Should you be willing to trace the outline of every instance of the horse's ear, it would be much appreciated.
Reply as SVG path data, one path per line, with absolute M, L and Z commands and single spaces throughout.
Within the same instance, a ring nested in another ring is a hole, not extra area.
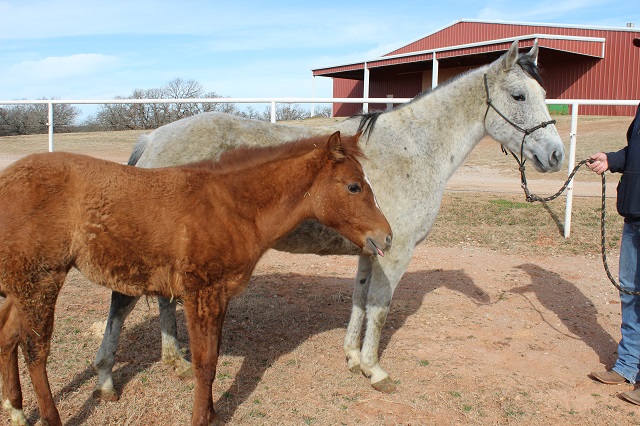
M 535 63 L 537 63 L 537 61 L 539 50 L 537 40 L 536 40 L 530 51 L 525 55 L 530 58 L 530 60 L 534 62 Z
M 506 55 L 505 60 L 505 71 L 509 71 L 516 63 L 518 58 L 518 42 L 516 39 L 512 44 L 509 50 Z
M 334 160 L 339 161 L 345 158 L 345 155 L 342 142 L 340 135 L 340 131 L 336 131 L 329 137 L 328 142 L 328 147 L 330 158 Z

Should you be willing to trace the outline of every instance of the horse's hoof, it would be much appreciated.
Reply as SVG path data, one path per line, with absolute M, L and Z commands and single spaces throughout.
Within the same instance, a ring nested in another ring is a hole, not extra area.
M 173 365 L 178 377 L 181 379 L 190 379 L 194 377 L 193 369 L 191 363 L 181 358 L 174 360 Z
M 117 393 L 113 390 L 94 389 L 92 396 L 96 400 L 113 402 L 118 401 L 119 397 Z
M 192 368 L 190 364 L 187 367 L 181 370 L 176 370 L 177 374 L 180 379 L 190 379 L 194 377 L 193 369 Z
M 360 367 L 360 364 L 356 364 L 349 366 L 349 371 L 353 373 L 361 373 L 362 371 Z
M 164 363 L 172 366 L 176 372 L 177 376 L 181 379 L 189 379 L 194 377 L 194 375 L 192 367 L 192 363 L 186 360 L 180 356 L 175 357 L 167 357 L 163 359 Z
M 384 393 L 389 394 L 394 392 L 397 388 L 396 384 L 395 384 L 391 378 L 387 376 L 386 378 L 378 382 L 372 383 L 372 387 L 378 391 Z

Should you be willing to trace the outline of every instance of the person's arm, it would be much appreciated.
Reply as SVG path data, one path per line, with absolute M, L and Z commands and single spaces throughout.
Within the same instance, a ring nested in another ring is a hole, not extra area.
M 610 152 L 606 154 L 608 166 L 608 170 L 612 172 L 623 172 L 626 160 L 627 152 L 627 146 L 621 150 L 616 152 Z

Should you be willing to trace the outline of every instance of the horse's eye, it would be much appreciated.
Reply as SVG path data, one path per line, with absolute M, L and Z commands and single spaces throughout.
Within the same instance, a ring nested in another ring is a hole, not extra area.
M 515 94 L 511 97 L 516 101 L 517 101 L 521 102 L 526 100 L 526 99 L 525 95 L 521 94 Z
M 362 189 L 359 183 L 352 183 L 347 185 L 347 188 L 350 193 L 357 193 L 361 192 Z

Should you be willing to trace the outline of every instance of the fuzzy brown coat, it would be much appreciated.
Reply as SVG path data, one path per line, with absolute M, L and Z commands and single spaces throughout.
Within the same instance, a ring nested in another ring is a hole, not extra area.
M 391 228 L 375 203 L 374 195 L 357 158 L 361 156 L 356 137 L 341 139 L 337 132 L 330 137 L 318 137 L 274 148 L 243 148 L 224 157 L 218 164 L 208 161 L 175 168 L 140 169 L 70 153 L 35 154 L 13 164 L 0 175 L 0 290 L 8 297 L 0 310 L 0 369 L 2 374 L 4 406 L 20 413 L 22 406 L 17 367 L 17 345 L 22 347 L 43 419 L 54 425 L 62 424 L 51 397 L 46 372 L 56 299 L 68 271 L 74 266 L 92 281 L 131 296 L 154 295 L 183 298 L 189 330 L 196 383 L 192 424 L 205 425 L 217 422 L 211 394 L 225 312 L 230 299 L 243 291 L 259 258 L 280 237 L 311 217 L 341 232 L 355 244 L 376 255 L 390 246 Z

